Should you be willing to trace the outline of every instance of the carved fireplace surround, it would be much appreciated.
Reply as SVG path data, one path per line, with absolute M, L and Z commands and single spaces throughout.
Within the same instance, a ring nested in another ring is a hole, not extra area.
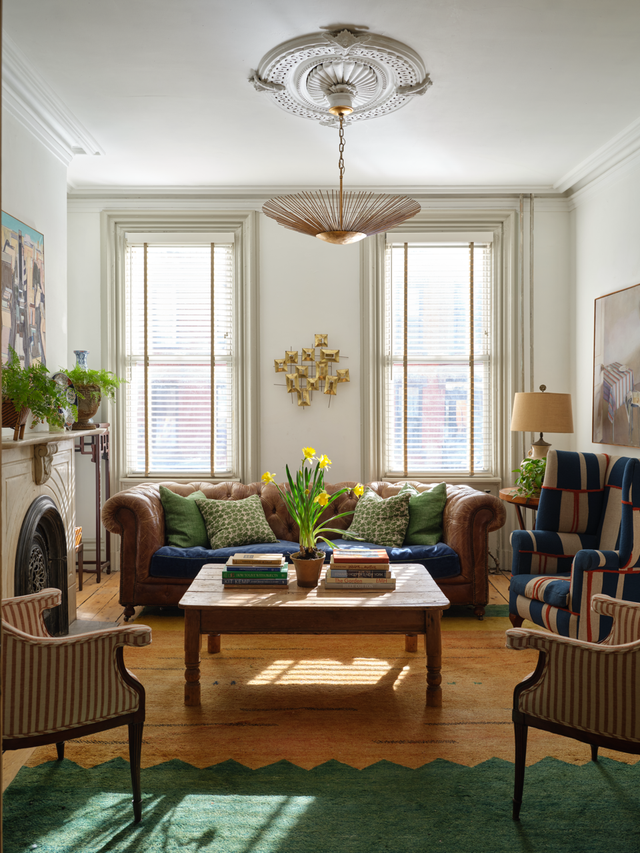
M 68 625 L 76 619 L 76 582 L 74 536 L 75 520 L 75 466 L 74 439 L 84 435 L 92 435 L 96 430 L 53 433 L 39 432 L 19 441 L 2 439 L 2 512 L 3 547 L 2 598 L 19 595 L 46 585 L 59 586 L 62 590 L 64 612 L 52 613 L 54 633 L 66 633 Z

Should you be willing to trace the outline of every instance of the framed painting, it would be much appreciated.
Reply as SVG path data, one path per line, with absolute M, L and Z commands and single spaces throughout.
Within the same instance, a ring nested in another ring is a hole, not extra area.
M 594 334 L 593 421 L 593 442 L 598 443 L 631 447 L 640 447 L 640 284 L 595 299 Z
M 6 361 L 11 346 L 16 352 L 22 365 L 26 367 L 35 362 L 46 364 L 45 292 L 44 287 L 44 238 L 41 233 L 3 211 L 1 218 L 2 250 L 2 360 Z

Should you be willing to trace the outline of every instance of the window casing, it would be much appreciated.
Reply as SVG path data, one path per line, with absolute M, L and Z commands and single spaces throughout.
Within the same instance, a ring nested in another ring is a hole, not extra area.
M 420 477 L 443 474 L 466 475 L 489 474 L 492 470 L 492 308 L 493 258 L 491 242 L 393 242 L 387 245 L 385 253 L 383 320 L 383 427 L 382 472 L 385 477 Z

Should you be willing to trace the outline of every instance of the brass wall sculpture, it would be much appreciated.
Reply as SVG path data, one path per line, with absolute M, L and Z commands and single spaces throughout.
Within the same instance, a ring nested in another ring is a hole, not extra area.
M 304 407 L 311 405 L 312 393 L 316 391 L 329 397 L 329 405 L 332 397 L 336 395 L 338 385 L 350 381 L 348 368 L 336 369 L 336 373 L 332 375 L 332 365 L 340 363 L 340 349 L 328 349 L 328 334 L 315 334 L 313 347 L 301 347 L 301 353 L 297 350 L 285 350 L 285 357 L 274 359 L 275 373 L 285 373 L 287 393 L 297 395 L 297 406 Z

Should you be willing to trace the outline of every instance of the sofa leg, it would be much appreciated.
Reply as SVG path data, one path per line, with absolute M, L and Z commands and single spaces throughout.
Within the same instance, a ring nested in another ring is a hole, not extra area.
M 124 622 L 128 622 L 131 617 L 135 614 L 135 610 L 134 606 L 130 605 L 126 605 L 124 611 Z
M 519 628 L 523 625 L 524 618 L 516 614 L 509 613 L 509 618 L 513 627 L 515 628 Z
M 484 606 L 477 606 L 475 607 L 474 608 L 474 613 L 479 620 L 483 620 L 484 614 L 485 614 L 485 610 Z

